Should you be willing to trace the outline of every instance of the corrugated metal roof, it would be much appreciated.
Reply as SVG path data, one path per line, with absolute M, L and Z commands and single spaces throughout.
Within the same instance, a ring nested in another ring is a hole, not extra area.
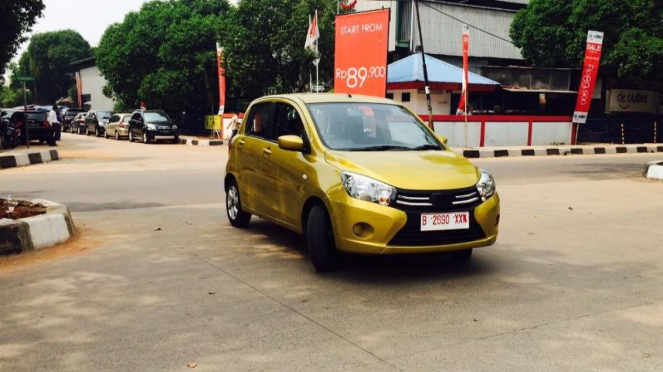
M 387 83 L 398 83 L 418 81 L 424 81 L 423 67 L 422 64 L 421 53 L 417 53 L 393 63 L 388 66 L 388 72 Z M 462 84 L 462 69 L 433 57 L 426 55 L 426 60 L 429 82 L 434 83 L 443 83 Z M 475 85 L 500 85 L 499 83 L 469 71 L 469 83 Z
M 421 20 L 425 51 L 430 54 L 456 56 L 462 56 L 462 27 L 463 23 L 470 25 L 470 57 L 479 57 L 511 59 L 522 59 L 520 50 L 511 43 L 502 39 L 510 40 L 509 33 L 510 25 L 516 13 L 512 11 L 476 7 L 445 3 L 424 3 L 420 7 Z M 419 37 L 414 37 L 414 48 L 419 44 Z M 479 31 L 475 27 L 480 28 L 494 35 Z M 418 31 L 415 24 L 415 36 Z

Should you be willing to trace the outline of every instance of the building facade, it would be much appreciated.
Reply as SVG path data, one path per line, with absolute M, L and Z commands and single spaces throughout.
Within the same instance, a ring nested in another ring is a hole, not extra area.
M 114 109 L 115 101 L 107 97 L 103 93 L 103 87 L 107 84 L 105 79 L 96 65 L 96 59 L 92 57 L 80 61 L 74 62 L 71 67 L 80 77 L 80 90 L 79 95 L 81 98 L 81 106 L 88 110 L 106 110 L 110 111 Z

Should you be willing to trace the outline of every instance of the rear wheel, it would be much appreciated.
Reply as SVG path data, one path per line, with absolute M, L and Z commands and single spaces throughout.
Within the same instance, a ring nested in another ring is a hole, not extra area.
M 311 210 L 308 217 L 306 232 L 308 252 L 313 265 L 318 271 L 323 272 L 333 271 L 338 268 L 340 261 L 340 256 L 339 252 L 336 248 L 331 221 L 328 213 L 326 209 L 323 205 L 316 205 Z
M 107 131 L 104 131 L 104 138 L 107 139 L 109 138 Z
M 115 138 L 118 142 L 120 139 L 119 130 L 118 132 L 116 129 L 115 136 Z
M 251 218 L 251 214 L 246 212 L 242 209 L 240 196 L 238 187 L 236 182 L 234 179 L 230 181 L 230 184 L 226 194 L 226 205 L 227 215 L 231 225 L 238 228 L 242 228 L 246 227 L 249 223 Z

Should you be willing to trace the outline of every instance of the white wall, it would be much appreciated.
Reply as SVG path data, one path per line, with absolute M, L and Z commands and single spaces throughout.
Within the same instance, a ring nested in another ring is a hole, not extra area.
M 528 142 L 529 124 L 528 122 L 486 122 L 485 127 L 485 133 L 484 146 L 526 146 Z
M 106 82 L 105 78 L 101 75 L 99 69 L 95 66 L 79 70 L 80 71 L 82 83 L 82 95 L 91 94 L 91 110 L 112 110 L 114 106 L 115 102 L 103 95 L 102 90 Z
M 572 122 L 538 122 L 534 121 L 532 129 L 532 145 L 539 145 L 562 144 L 568 145 L 571 143 L 572 129 Z
M 412 110 L 418 115 L 428 115 L 427 104 L 425 93 L 419 91 L 415 89 L 408 90 L 388 90 L 388 93 L 393 93 L 394 97 L 393 100 L 402 104 Z M 434 115 L 450 115 L 450 109 L 451 93 L 447 92 L 431 91 L 431 104 Z M 402 102 L 402 92 L 406 92 L 410 93 L 410 102 Z
M 465 122 L 434 122 L 434 131 L 438 134 L 445 136 L 448 140 L 448 145 L 451 147 L 465 147 Z M 480 147 L 481 129 L 481 122 L 467 122 L 468 132 L 467 140 L 469 147 Z

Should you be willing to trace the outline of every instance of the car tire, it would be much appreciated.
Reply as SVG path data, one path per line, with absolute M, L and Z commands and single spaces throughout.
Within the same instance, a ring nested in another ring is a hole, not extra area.
M 94 133 L 96 137 L 100 137 L 102 136 L 100 128 L 95 128 L 95 133 Z
M 320 272 L 327 272 L 335 270 L 339 267 L 340 261 L 340 254 L 335 245 L 333 230 L 329 215 L 325 207 L 319 204 L 314 206 L 309 213 L 306 228 L 307 249 L 312 263 L 316 270 Z
M 129 142 L 134 142 L 134 138 L 133 133 L 130 129 L 129 134 Z
M 180 140 L 179 137 L 175 137 L 172 141 L 173 144 L 180 144 Z
M 453 260 L 459 263 L 464 263 L 469 262 L 472 256 L 473 250 L 473 249 L 469 248 L 471 249 L 466 249 L 458 251 L 453 252 L 451 255 L 452 260 Z
M 115 135 L 115 139 L 116 141 L 120 141 L 120 138 L 119 131 L 116 130 Z
M 142 142 L 145 144 L 149 144 L 150 142 L 146 132 L 143 132 L 142 135 Z
M 88 136 L 90 135 L 90 132 L 88 127 L 86 125 L 85 130 L 85 135 Z
M 240 196 L 239 189 L 235 180 L 234 179 L 230 181 L 230 184 L 226 193 L 226 209 L 228 218 L 232 226 L 238 228 L 245 228 L 249 223 L 251 218 L 251 214 L 246 212 L 242 209 Z
M 109 137 L 107 132 L 105 129 L 104 134 L 105 135 L 103 135 L 105 139 L 108 139 Z

